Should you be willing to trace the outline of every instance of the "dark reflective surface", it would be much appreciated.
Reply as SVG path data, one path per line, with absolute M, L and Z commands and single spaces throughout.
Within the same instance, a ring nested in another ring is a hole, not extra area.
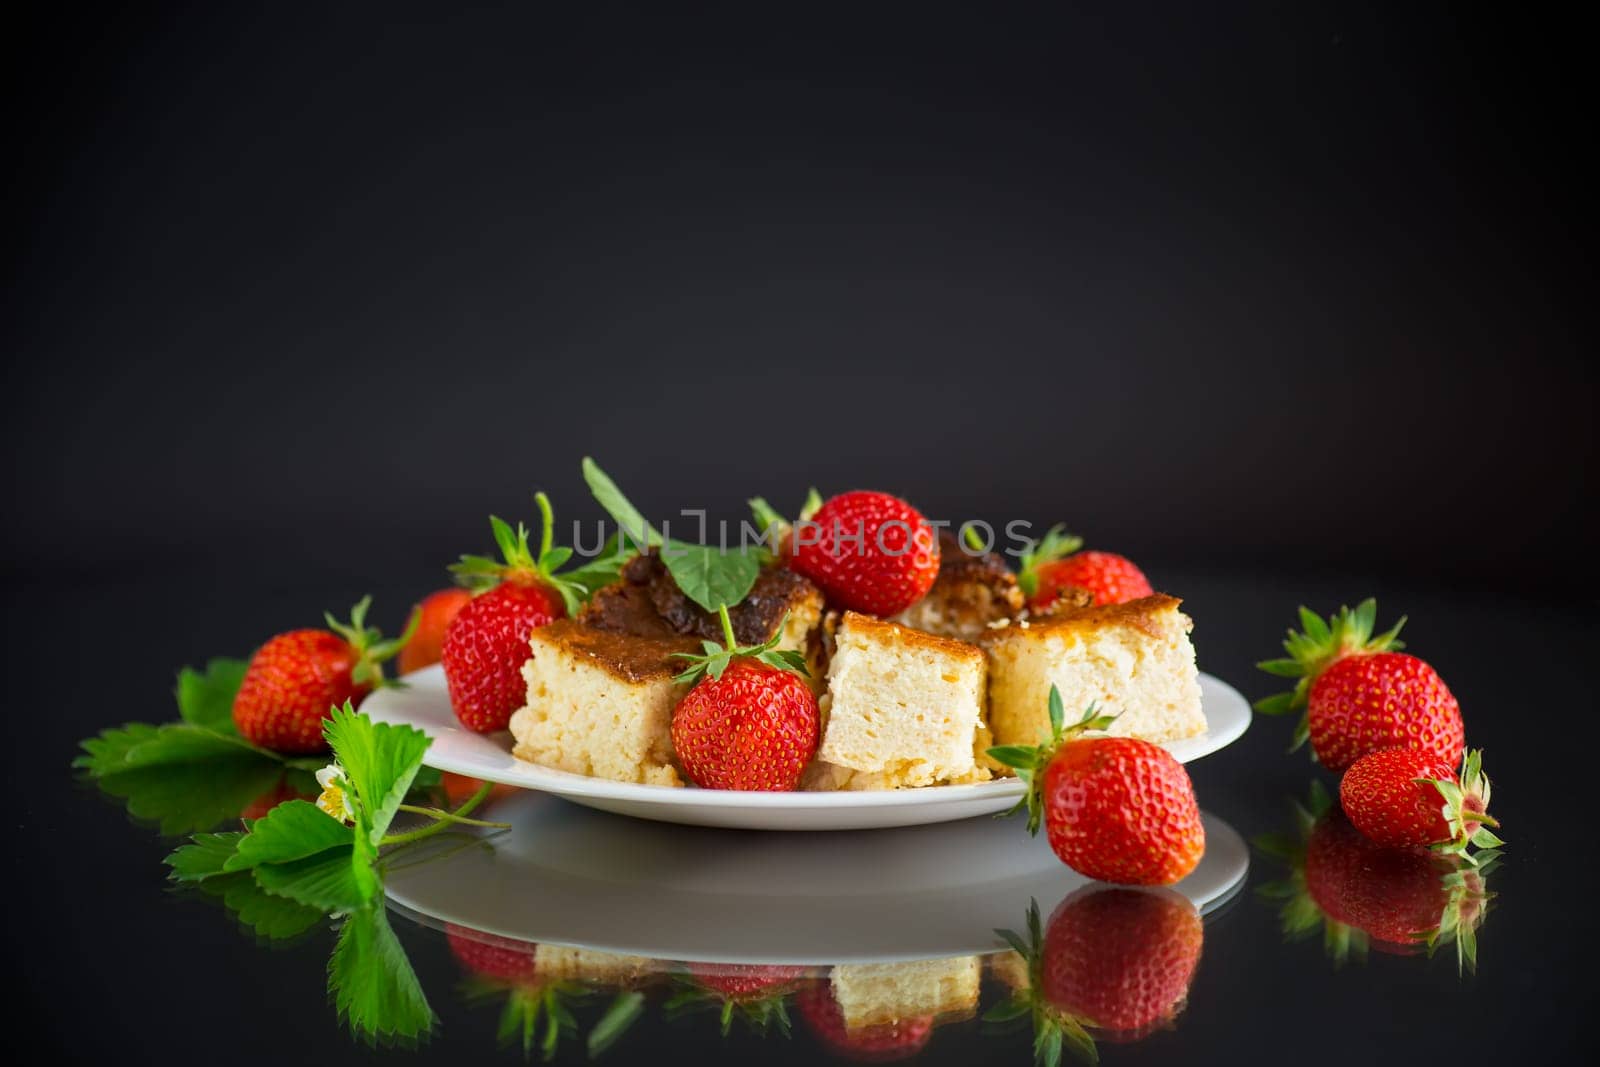
M 919 1062 L 1029 1063 L 1038 1036 L 1059 1035 L 1066 1063 L 1092 1043 L 1103 1062 L 1402 1062 L 1436 1054 L 1468 1018 L 1478 1055 L 1560 1060 L 1572 1050 L 1591 979 L 1585 963 L 1588 891 L 1568 847 L 1585 819 L 1535 723 L 1566 723 L 1566 749 L 1589 744 L 1592 701 L 1584 676 L 1593 624 L 1564 609 L 1410 589 L 1183 573 L 1202 666 L 1259 696 L 1250 662 L 1271 652 L 1294 604 L 1332 605 L 1369 591 L 1412 616 L 1412 646 L 1436 664 L 1464 704 L 1471 743 L 1485 747 L 1509 847 L 1493 870 L 1449 885 L 1433 860 L 1365 850 L 1335 817 L 1296 813 L 1317 774 L 1298 756 L 1285 756 L 1282 723 L 1260 722 L 1237 744 L 1190 767 L 1213 823 L 1256 841 L 1243 889 L 1230 893 L 1225 871 L 1201 898 L 1090 887 L 1035 855 L 1017 825 L 987 821 L 873 835 L 781 837 L 650 826 L 527 795 L 501 797 L 490 807 L 518 814 L 498 853 L 471 836 L 448 856 L 422 850 L 393 864 L 391 892 L 408 900 L 386 915 L 398 957 L 378 930 L 362 930 L 366 968 L 411 967 L 432 1022 L 425 1039 L 374 1048 L 352 1037 L 327 996 L 327 963 L 349 920 L 322 922 L 285 944 L 258 944 L 211 896 L 168 889 L 160 861 L 173 844 L 65 771 L 79 737 L 108 722 L 169 718 L 171 666 L 240 650 L 345 591 L 261 585 L 235 590 L 251 610 L 217 611 L 206 585 L 217 576 L 176 571 L 100 581 L 72 596 L 13 581 L 8 602 L 26 606 L 32 625 L 15 631 L 9 707 L 34 709 L 29 736 L 12 747 L 15 831 L 7 945 L 29 972 L 19 1008 L 57 1059 L 170 1062 L 176 1042 L 224 1050 L 235 1063 L 325 1062 L 334 1058 L 453 1063 L 465 1057 L 538 1060 L 552 1041 L 557 1062 L 730 1062 L 919 1057 Z M 109 619 L 140 619 L 86 662 L 78 654 Z M 1463 928 L 1475 935 L 1476 972 L 1456 953 Z M 409 591 L 377 589 L 379 606 L 408 603 Z M 1008 927 L 1025 955 L 993 932 Z

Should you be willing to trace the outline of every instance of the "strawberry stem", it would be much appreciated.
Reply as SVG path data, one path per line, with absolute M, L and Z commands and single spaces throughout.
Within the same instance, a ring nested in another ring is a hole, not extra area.
M 723 631 L 725 647 L 730 653 L 735 652 L 738 646 L 730 615 L 726 604 L 720 604 L 718 610 L 719 617 Z
M 438 821 L 412 831 L 388 835 L 379 842 L 380 847 L 410 843 L 430 837 L 456 824 L 478 825 L 499 828 L 509 828 L 509 823 L 489 823 L 465 818 L 488 797 L 492 788 L 492 783 L 484 782 L 475 794 L 453 812 L 444 812 L 437 809 L 422 812 Z M 420 809 L 403 805 L 401 810 L 416 811 Z
M 540 513 L 541 523 L 540 546 L 537 560 L 542 565 L 553 545 L 553 510 L 548 497 L 541 489 L 535 493 L 535 501 Z

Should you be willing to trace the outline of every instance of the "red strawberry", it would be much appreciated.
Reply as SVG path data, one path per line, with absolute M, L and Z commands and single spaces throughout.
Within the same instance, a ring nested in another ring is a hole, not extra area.
M 1316 759 L 1331 771 L 1342 772 L 1361 757 L 1378 749 L 1401 746 L 1427 751 L 1451 767 L 1460 762 L 1464 746 L 1464 729 L 1458 703 L 1436 671 L 1421 659 L 1393 651 L 1404 646 L 1396 638 L 1405 618 L 1384 634 L 1372 638 L 1376 614 L 1375 600 L 1367 599 L 1353 611 L 1346 607 L 1325 621 L 1302 606 L 1299 615 L 1305 632 L 1290 631 L 1283 645 L 1289 656 L 1257 664 L 1261 669 L 1277 676 L 1297 678 L 1295 690 L 1257 701 L 1255 710 L 1268 715 L 1283 715 L 1304 707 L 1305 713 L 1295 735 L 1294 748 L 1309 738 Z
M 769 964 L 728 964 L 695 962 L 687 964 L 687 968 L 701 986 L 729 999 L 737 1001 L 770 996 L 773 992 L 789 988 L 806 974 L 806 967 Z
M 940 559 L 938 540 L 933 529 L 913 506 L 888 494 L 870 491 L 850 491 L 828 499 L 809 520 L 804 520 L 793 530 L 791 567 L 817 584 L 836 607 L 882 616 L 895 615 L 924 597 L 938 575 Z
M 468 555 L 451 568 L 463 582 L 480 591 L 459 613 L 446 629 L 441 656 L 452 706 L 461 724 L 480 733 L 505 729 L 512 714 L 525 702 L 526 687 L 520 670 L 531 654 L 527 638 L 532 629 L 576 611 L 583 589 L 557 575 L 557 568 L 573 555 L 570 549 L 552 547 L 553 519 L 548 498 L 542 492 L 535 494 L 542 520 L 541 546 L 537 559 L 530 550 L 526 526 L 513 528 L 495 516 L 490 521 L 505 562 Z
M 707 641 L 707 656 L 689 657 L 691 668 L 678 677 L 686 682 L 700 678 L 675 708 L 670 731 L 678 760 L 688 778 L 702 788 L 754 791 L 792 791 L 797 787 L 801 773 L 814 756 L 819 738 L 819 713 L 816 699 L 802 677 L 806 668 L 799 652 L 774 650 L 777 637 L 760 646 L 738 647 L 726 608 L 718 611 L 724 627 L 726 646 Z
M 1080 733 L 1108 728 L 1115 717 L 1097 715 L 1092 705 L 1078 723 L 1064 730 L 1064 711 L 1058 690 L 1052 685 L 1049 708 L 1053 736 L 1040 746 L 1003 746 L 989 749 L 990 756 L 1017 769 L 1030 788 L 1018 807 L 1027 807 L 1029 833 L 1036 833 L 1042 818 L 1052 850 L 1070 867 L 1089 878 L 1130 885 L 1163 885 L 1177 882 L 1192 871 L 1204 853 L 1205 833 L 1191 782 L 1181 763 L 1163 748 L 1139 739 L 1114 737 L 1081 738 Z
M 478 976 L 504 982 L 528 982 L 536 977 L 536 956 L 537 946 L 533 943 L 496 935 L 448 923 L 446 929 L 447 940 L 451 950 L 463 967 Z
M 285 776 L 273 787 L 255 798 L 240 813 L 241 820 L 252 821 L 263 817 L 278 805 L 294 799 L 315 800 L 315 794 L 304 792 L 293 788 Z
M 1392 847 L 1434 846 L 1437 851 L 1466 855 L 1470 844 L 1493 849 L 1504 843 L 1484 826 L 1499 826 L 1486 810 L 1491 784 L 1481 770 L 1481 751 L 1474 750 L 1465 757 L 1460 775 L 1428 752 L 1405 748 L 1389 748 L 1366 754 L 1346 771 L 1340 783 L 1341 806 L 1355 828 L 1377 844 Z
M 416 631 L 400 653 L 396 663 L 400 674 L 407 674 L 439 662 L 445 633 L 450 623 L 472 598 L 468 589 L 451 588 L 437 591 L 427 596 L 413 609 Z
M 1202 951 L 1203 926 L 1191 902 L 1175 892 L 1100 888 L 1088 886 L 1065 898 L 1050 917 L 1040 960 L 1041 995 L 1054 1008 L 1080 1019 L 1084 1025 L 1132 1039 L 1169 1024 L 1182 1008 Z
M 830 983 L 819 979 L 802 989 L 796 1000 L 799 1011 L 819 1040 L 834 1053 L 858 1062 L 885 1062 L 909 1058 L 926 1046 L 931 1036 L 934 1020 L 929 1016 L 912 1017 L 887 1023 L 853 1029 L 848 1028 Z
M 291 631 L 271 638 L 252 657 L 232 706 L 233 720 L 241 736 L 252 743 L 281 753 L 302 754 L 324 751 L 323 721 L 332 709 L 348 701 L 357 707 L 367 694 L 383 682 L 382 662 L 394 656 L 409 638 L 410 630 L 397 639 L 384 642 L 378 630 L 364 626 L 371 598 L 366 596 L 354 607 L 350 624 L 342 624 L 325 614 L 328 630 L 307 629 Z
M 1037 612 L 1052 606 L 1066 590 L 1082 590 L 1090 595 L 1095 605 L 1117 604 L 1153 595 L 1154 590 L 1143 572 L 1127 558 L 1113 553 L 1098 551 L 1080 552 L 1082 538 L 1066 534 L 1058 524 L 1021 557 L 1018 584 L 1028 599 L 1028 607 Z
M 1484 877 L 1494 861 L 1491 857 L 1475 868 L 1458 856 L 1414 848 L 1384 848 L 1364 836 L 1328 799 L 1320 788 L 1314 789 L 1311 809 L 1296 808 L 1299 839 L 1275 834 L 1257 840 L 1258 847 L 1290 865 L 1290 880 L 1262 886 L 1262 894 L 1282 900 L 1280 913 L 1286 938 L 1294 940 L 1319 934 L 1328 954 L 1337 963 L 1364 955 L 1369 947 L 1389 953 L 1414 954 L 1454 942 L 1462 970 L 1476 966 L 1476 931 L 1485 916 L 1488 899 Z
M 727 1036 L 735 1013 L 742 1015 L 756 1032 L 764 1034 L 774 1026 L 786 1036 L 790 1030 L 785 1000 L 806 972 L 805 967 L 765 964 L 723 964 L 689 963 L 687 967 L 694 980 L 694 986 L 669 1001 L 669 1012 L 710 1005 L 719 1011 L 722 1034 Z

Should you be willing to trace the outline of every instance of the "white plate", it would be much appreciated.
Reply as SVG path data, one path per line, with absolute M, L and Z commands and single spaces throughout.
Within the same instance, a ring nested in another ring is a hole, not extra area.
M 1021 817 L 869 832 L 765 834 L 652 824 L 575 808 L 546 796 L 522 792 L 486 807 L 488 817 L 512 823 L 512 830 L 480 835 L 442 835 L 393 857 L 384 882 L 391 903 L 429 925 L 453 924 L 496 935 L 667 960 L 715 963 L 784 963 L 808 966 L 921 959 L 993 952 L 1004 948 L 995 928 L 1022 930 L 1030 900 L 1047 916 L 1061 899 L 1091 883 L 1059 862 L 1044 839 L 1028 837 Z M 1207 852 L 1193 873 L 1173 887 L 1206 913 L 1231 899 L 1248 872 L 1248 847 L 1230 825 L 1206 814 Z
M 406 689 L 382 689 L 367 697 L 360 709 L 376 721 L 415 726 L 434 738 L 424 763 L 441 770 L 556 795 L 581 805 L 645 819 L 691 825 L 762 830 L 846 830 L 911 826 L 957 820 L 1005 811 L 1023 792 L 1016 778 L 978 784 L 867 792 L 743 792 L 621 783 L 552 769 L 512 757 L 510 733 L 478 734 L 462 728 L 451 710 L 442 669 L 436 666 L 406 675 Z M 1244 733 L 1252 717 L 1248 703 L 1238 691 L 1215 677 L 1200 674 L 1202 705 L 1210 727 L 1205 734 L 1164 746 L 1186 763 L 1224 747 Z

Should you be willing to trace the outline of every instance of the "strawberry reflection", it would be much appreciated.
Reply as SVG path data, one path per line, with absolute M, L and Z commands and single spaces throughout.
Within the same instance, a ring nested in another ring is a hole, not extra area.
M 597 993 L 610 991 L 616 994 L 609 1007 L 588 1032 L 586 1042 L 590 1056 L 599 1054 L 620 1038 L 644 1010 L 644 995 L 639 990 L 661 967 L 653 960 L 589 949 L 531 943 L 457 925 L 447 925 L 446 934 L 451 951 L 468 975 L 464 992 L 470 1001 L 501 1003 L 497 1037 L 502 1046 L 518 1045 L 527 1057 L 537 1048 L 545 1060 L 552 1059 L 563 1042 L 577 1036 L 580 1027 L 574 1009 Z
M 665 1004 L 667 1016 L 675 1018 L 703 1010 L 712 1010 L 718 1014 L 722 1035 L 728 1036 L 735 1016 L 742 1018 L 752 1031 L 764 1036 L 773 1029 L 787 1037 L 791 1029 L 788 1001 L 807 973 L 807 968 L 789 965 L 691 962 L 685 965 L 685 974 L 679 978 L 679 989 Z
M 1043 925 L 1036 903 L 1029 907 L 1026 938 L 1011 931 L 1000 931 L 1014 950 L 993 959 L 993 974 L 1014 990 L 1012 997 L 987 1013 L 986 1020 L 1000 1022 L 1027 1017 L 1033 1022 L 1036 1055 L 1045 1062 L 1058 1062 L 1064 1048 L 1091 1062 L 1097 1059 L 1096 1041 L 1131 1042 L 1173 1025 L 1184 1006 L 1203 948 L 1203 924 L 1192 903 L 1170 889 L 1136 889 L 1090 885 L 1064 898 Z
M 1288 865 L 1288 877 L 1261 887 L 1261 895 L 1278 903 L 1283 932 L 1288 940 L 1302 940 L 1320 933 L 1328 956 L 1338 965 L 1350 959 L 1364 959 L 1369 951 L 1400 955 L 1429 955 L 1448 946 L 1456 950 L 1458 968 L 1466 972 L 1476 968 L 1477 932 L 1487 914 L 1489 899 L 1486 877 L 1496 858 L 1492 853 L 1479 853 L 1476 864 L 1424 848 L 1389 848 L 1375 844 L 1357 831 L 1320 786 L 1314 786 L 1308 805 L 1294 805 L 1294 833 L 1259 836 L 1256 848 Z

